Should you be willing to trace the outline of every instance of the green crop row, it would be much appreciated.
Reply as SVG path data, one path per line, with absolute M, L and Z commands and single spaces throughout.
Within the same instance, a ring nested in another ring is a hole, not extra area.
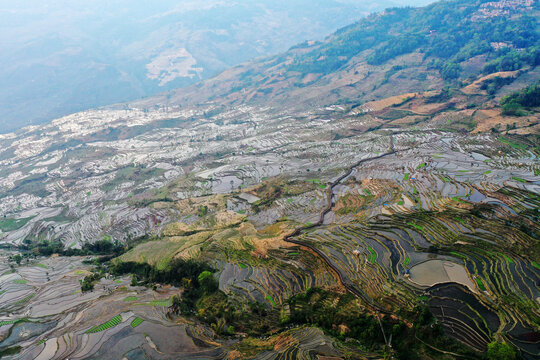
M 10 325 L 15 323 L 19 321 L 17 320 L 2 320 L 4 321 L 0 321 L 0 326 Z
M 87 333 L 91 334 L 100 332 L 116 326 L 120 324 L 122 322 L 122 318 L 121 315 L 118 315 L 113 318 L 107 322 L 98 326 L 94 327 L 87 331 Z
M 136 317 L 131 323 L 131 327 L 134 328 L 138 327 L 144 320 L 138 317 Z
M 410 257 L 406 257 L 403 262 L 403 266 L 407 266 L 410 262 Z
M 167 299 L 163 300 L 155 300 L 150 302 L 149 304 L 153 306 L 158 306 L 169 307 L 171 305 L 171 301 L 170 299 Z
M 414 227 L 419 230 L 423 231 L 424 229 L 421 225 L 413 224 L 415 223 L 408 222 L 407 224 L 413 227 Z
M 277 305 L 276 303 L 271 295 L 267 295 L 266 297 L 269 302 L 272 303 L 272 304 L 275 308 Z
M 372 263 L 375 263 L 378 255 L 376 251 L 373 248 L 369 247 L 368 249 L 370 253 L 369 261 Z
M 480 278 L 477 277 L 476 280 L 477 284 L 480 289 L 480 290 L 485 291 L 486 291 L 486 288 L 483 282 Z

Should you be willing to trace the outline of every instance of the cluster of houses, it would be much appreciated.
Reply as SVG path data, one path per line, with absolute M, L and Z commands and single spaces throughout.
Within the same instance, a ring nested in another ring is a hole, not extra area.
M 484 19 L 496 17 L 501 16 L 505 16 L 509 15 L 513 12 L 524 9 L 531 10 L 535 0 L 500 0 L 502 1 L 489 2 L 482 4 L 480 9 L 478 11 L 472 18 L 473 21 L 478 21 Z

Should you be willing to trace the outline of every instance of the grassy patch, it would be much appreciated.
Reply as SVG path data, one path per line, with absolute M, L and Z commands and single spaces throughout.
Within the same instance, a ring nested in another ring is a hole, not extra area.
M 450 254 L 463 259 L 467 259 L 467 257 L 459 253 L 453 251 L 451 252 L 450 253 Z
M 96 326 L 87 331 L 86 333 L 91 334 L 100 332 L 116 326 L 120 324 L 122 320 L 122 319 L 121 315 L 118 315 L 113 318 L 107 322 L 98 326 Z
M 15 219 L 9 219 L 3 218 L 5 219 L 0 220 L 0 229 L 4 232 L 8 232 L 17 230 L 21 228 L 29 222 L 33 217 L 27 217 L 29 218 Z
M 277 305 L 272 296 L 271 295 L 267 295 L 266 298 L 275 308 Z
M 144 320 L 140 318 L 136 317 L 131 323 L 131 327 L 134 328 L 138 327 Z
M 247 265 L 246 265 L 242 263 L 238 264 L 240 268 L 244 269 L 247 268 Z
M 35 266 L 45 269 L 47 269 L 49 268 L 45 265 L 40 263 Z
M 539 265 L 536 261 L 532 261 L 531 263 L 533 267 L 534 267 L 540 270 L 540 263 Z
M 475 278 L 477 279 L 475 279 L 478 286 L 481 291 L 486 291 L 486 288 L 482 280 L 478 277 Z
M 404 179 L 402 180 L 407 181 L 408 181 L 410 177 L 410 173 L 405 173 L 404 175 Z
M 508 263 L 512 264 L 514 263 L 513 259 L 512 259 L 506 255 L 501 253 L 500 253 L 506 261 Z
M 491 173 L 493 171 L 489 170 L 485 172 L 482 174 L 486 175 Z
M 139 298 L 134 296 L 130 296 L 128 297 L 127 297 L 123 300 L 127 302 L 137 301 L 138 299 Z
M 512 179 L 519 182 L 526 183 L 527 183 L 527 181 L 523 179 L 518 177 L 512 176 Z
M 155 300 L 148 303 L 149 305 L 156 306 L 168 307 L 171 305 L 171 301 L 170 299 L 166 299 L 164 300 Z
M 419 230 L 423 231 L 425 229 L 420 225 L 418 225 L 410 222 L 406 224 L 409 225 Z
M 23 279 L 17 279 L 12 281 L 14 282 L 12 283 L 17 284 L 27 284 L 27 281 Z
M 21 320 L 2 320 L 4 321 L 0 321 L 0 326 L 2 326 L 14 324 L 20 321 Z
M 26 298 L 21 299 L 16 302 L 14 303 L 18 305 L 24 304 L 30 301 L 35 295 L 36 294 L 31 294 L 25 297 Z
M 417 169 L 421 169 L 427 166 L 427 163 L 423 162 L 425 163 L 421 163 L 421 164 L 417 166 Z
M 403 266 L 408 266 L 410 262 L 410 257 L 407 256 L 404 260 L 403 262 Z
M 466 202 L 462 201 L 462 199 L 456 196 L 451 198 L 453 199 L 453 200 L 460 203 L 464 203 Z
M 378 256 L 377 252 L 372 248 L 370 246 L 368 249 L 370 253 L 369 260 L 372 263 L 376 263 L 376 260 Z
M 507 139 L 502 137 L 499 137 L 498 140 L 503 143 L 512 147 L 516 149 L 524 150 L 528 150 L 526 146 L 522 144 L 514 143 Z

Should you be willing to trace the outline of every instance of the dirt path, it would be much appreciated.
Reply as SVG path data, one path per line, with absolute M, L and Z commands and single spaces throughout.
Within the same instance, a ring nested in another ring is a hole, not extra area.
M 328 204 L 321 212 L 319 220 L 315 223 L 307 226 L 297 228 L 294 232 L 284 237 L 283 241 L 306 247 L 318 255 L 337 275 L 341 284 L 351 293 L 360 298 L 375 311 L 386 314 L 392 314 L 392 313 L 380 307 L 371 301 L 367 296 L 357 289 L 354 286 L 351 282 L 345 280 L 341 272 L 324 253 L 312 245 L 301 241 L 293 239 L 307 230 L 320 226 L 324 223 L 325 216 L 328 214 L 335 205 L 334 196 L 334 191 L 335 187 L 352 174 L 355 169 L 364 163 L 374 160 L 380 159 L 387 156 L 396 154 L 397 152 L 394 147 L 394 139 L 392 134 L 390 137 L 391 147 L 391 151 L 377 156 L 360 160 L 351 166 L 349 168 L 347 172 L 332 183 L 328 190 Z

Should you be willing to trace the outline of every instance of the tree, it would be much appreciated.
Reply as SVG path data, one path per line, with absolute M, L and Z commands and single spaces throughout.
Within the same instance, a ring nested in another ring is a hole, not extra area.
M 224 332 L 226 323 L 224 319 L 223 318 L 219 318 L 216 323 L 212 323 L 211 326 L 211 327 L 218 335 L 223 333 Z
M 512 102 L 513 103 L 505 103 L 502 107 L 502 113 L 503 115 L 516 116 L 521 116 L 525 115 L 525 113 L 520 105 Z
M 22 256 L 20 254 L 16 254 L 13 258 L 14 262 L 15 261 L 19 266 L 22 260 Z
M 460 65 L 455 63 L 450 62 L 443 65 L 440 71 L 441 77 L 445 80 L 450 80 L 458 78 L 460 73 L 461 69 Z
M 177 294 L 173 295 L 171 300 L 171 304 L 169 308 L 172 313 L 177 315 L 181 313 L 181 301 Z
M 208 211 L 208 207 L 206 206 L 200 206 L 197 213 L 199 217 L 205 217 L 203 216 L 207 215 Z
M 219 285 L 212 272 L 208 271 L 203 271 L 198 277 L 198 281 L 200 285 L 200 286 L 204 293 L 209 294 L 214 292 L 218 289 Z
M 515 360 L 517 357 L 515 350 L 509 345 L 505 343 L 501 343 L 496 341 L 492 341 L 488 346 L 488 352 L 487 352 L 489 360 Z
M 98 273 L 94 273 L 90 275 L 87 275 L 83 280 L 79 280 L 79 281 L 81 285 L 81 290 L 84 294 L 84 292 L 93 291 L 95 283 L 99 281 L 101 279 L 101 275 Z

